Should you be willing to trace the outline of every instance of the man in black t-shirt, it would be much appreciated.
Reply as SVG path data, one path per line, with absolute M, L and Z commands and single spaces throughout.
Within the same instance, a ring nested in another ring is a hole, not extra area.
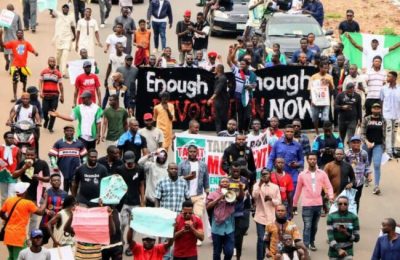
M 38 159 L 35 148 L 31 147 L 27 149 L 26 154 L 25 160 L 20 162 L 17 168 L 14 172 L 12 176 L 15 179 L 20 178 L 20 181 L 30 183 L 30 185 L 26 192 L 26 196 L 25 198 L 30 200 L 37 204 L 39 203 L 45 189 L 44 186 L 38 195 L 38 190 L 39 182 L 49 182 L 50 178 L 50 173 L 48 164 L 43 160 Z M 37 215 L 33 215 L 30 219 L 29 232 L 33 230 L 38 228 L 39 222 L 41 218 Z
M 360 28 L 358 23 L 357 22 L 353 20 L 354 16 L 354 11 L 350 9 L 346 11 L 346 20 L 342 21 L 339 25 L 339 34 L 342 34 L 346 32 L 360 32 Z
M 115 145 L 111 145 L 107 147 L 107 155 L 98 159 L 98 163 L 106 167 L 107 171 L 109 175 L 114 174 L 116 173 L 116 169 L 124 164 L 120 158 L 120 150 Z
M 178 49 L 180 54 L 179 55 L 179 63 L 182 64 L 184 63 L 186 54 L 192 52 L 193 48 L 193 43 L 192 39 L 194 35 L 195 26 L 193 22 L 190 21 L 191 17 L 191 11 L 187 9 L 184 13 L 184 19 L 183 21 L 179 21 L 176 26 L 176 33 L 178 37 Z
M 138 207 L 139 205 L 144 208 L 145 204 L 145 184 L 144 171 L 142 167 L 135 163 L 136 161 L 135 155 L 132 151 L 128 151 L 124 153 L 124 158 L 125 164 L 117 168 L 117 174 L 121 175 L 128 187 L 128 190 L 124 197 L 121 200 L 123 204 L 121 212 L 121 232 L 123 233 L 125 229 L 129 224 L 130 220 L 130 213 L 134 207 Z M 125 252 L 126 255 L 130 256 L 132 255 L 129 248 Z
M 100 195 L 100 187 L 101 179 L 108 175 L 107 170 L 104 166 L 98 163 L 97 160 L 98 154 L 96 150 L 93 149 L 89 151 L 87 163 L 82 165 L 76 170 L 72 184 L 72 195 L 76 197 L 79 204 L 88 207 L 95 207 L 99 205 L 96 203 L 90 202 L 91 199 L 98 198 Z
M 209 24 L 204 18 L 204 14 L 200 11 L 197 15 L 197 21 L 194 27 L 194 39 L 193 48 L 196 53 L 199 50 L 203 52 L 203 56 L 205 56 L 207 51 L 208 45 L 208 37 L 210 28 Z

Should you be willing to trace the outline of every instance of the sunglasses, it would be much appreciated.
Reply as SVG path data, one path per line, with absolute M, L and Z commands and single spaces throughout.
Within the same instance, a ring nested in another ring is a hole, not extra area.
M 338 203 L 339 206 L 345 205 L 346 206 L 349 204 L 347 203 Z

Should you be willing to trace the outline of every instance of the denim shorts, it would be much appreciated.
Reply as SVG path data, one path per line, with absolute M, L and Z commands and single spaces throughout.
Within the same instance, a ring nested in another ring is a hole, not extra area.
M 329 106 L 311 106 L 312 121 L 314 122 L 318 122 L 319 118 L 323 121 L 329 121 Z M 321 118 L 320 118 L 319 114 L 320 115 L 321 113 Z

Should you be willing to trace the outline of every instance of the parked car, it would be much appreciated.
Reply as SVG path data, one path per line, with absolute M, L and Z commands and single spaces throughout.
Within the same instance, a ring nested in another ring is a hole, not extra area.
M 322 53 L 327 49 L 331 47 L 330 35 L 333 35 L 333 30 L 324 31 L 318 23 L 311 15 L 299 14 L 275 13 L 267 20 L 265 34 L 266 41 L 265 42 L 266 48 L 272 49 L 272 45 L 276 43 L 280 44 L 280 51 L 285 54 L 288 60 L 290 60 L 294 52 L 300 48 L 300 39 L 307 36 L 310 32 L 315 34 L 315 44 L 318 45 Z
M 218 10 L 214 10 L 209 13 L 207 19 L 210 25 L 210 31 L 211 35 L 215 35 L 218 33 L 222 33 L 241 34 L 244 32 L 248 18 L 248 4 L 249 0 L 233 0 L 231 5 L 219 8 Z

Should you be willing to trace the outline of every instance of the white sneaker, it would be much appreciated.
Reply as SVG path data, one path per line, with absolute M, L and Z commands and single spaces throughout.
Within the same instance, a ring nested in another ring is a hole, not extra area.
M 234 248 L 233 256 L 236 256 L 236 248 Z
M 105 18 L 104 24 L 108 24 L 108 20 L 106 19 Z
M 101 24 L 100 27 L 101 28 L 105 28 L 105 24 Z
M 200 246 L 202 245 L 202 241 L 201 240 L 197 240 L 197 244 L 195 245 Z

